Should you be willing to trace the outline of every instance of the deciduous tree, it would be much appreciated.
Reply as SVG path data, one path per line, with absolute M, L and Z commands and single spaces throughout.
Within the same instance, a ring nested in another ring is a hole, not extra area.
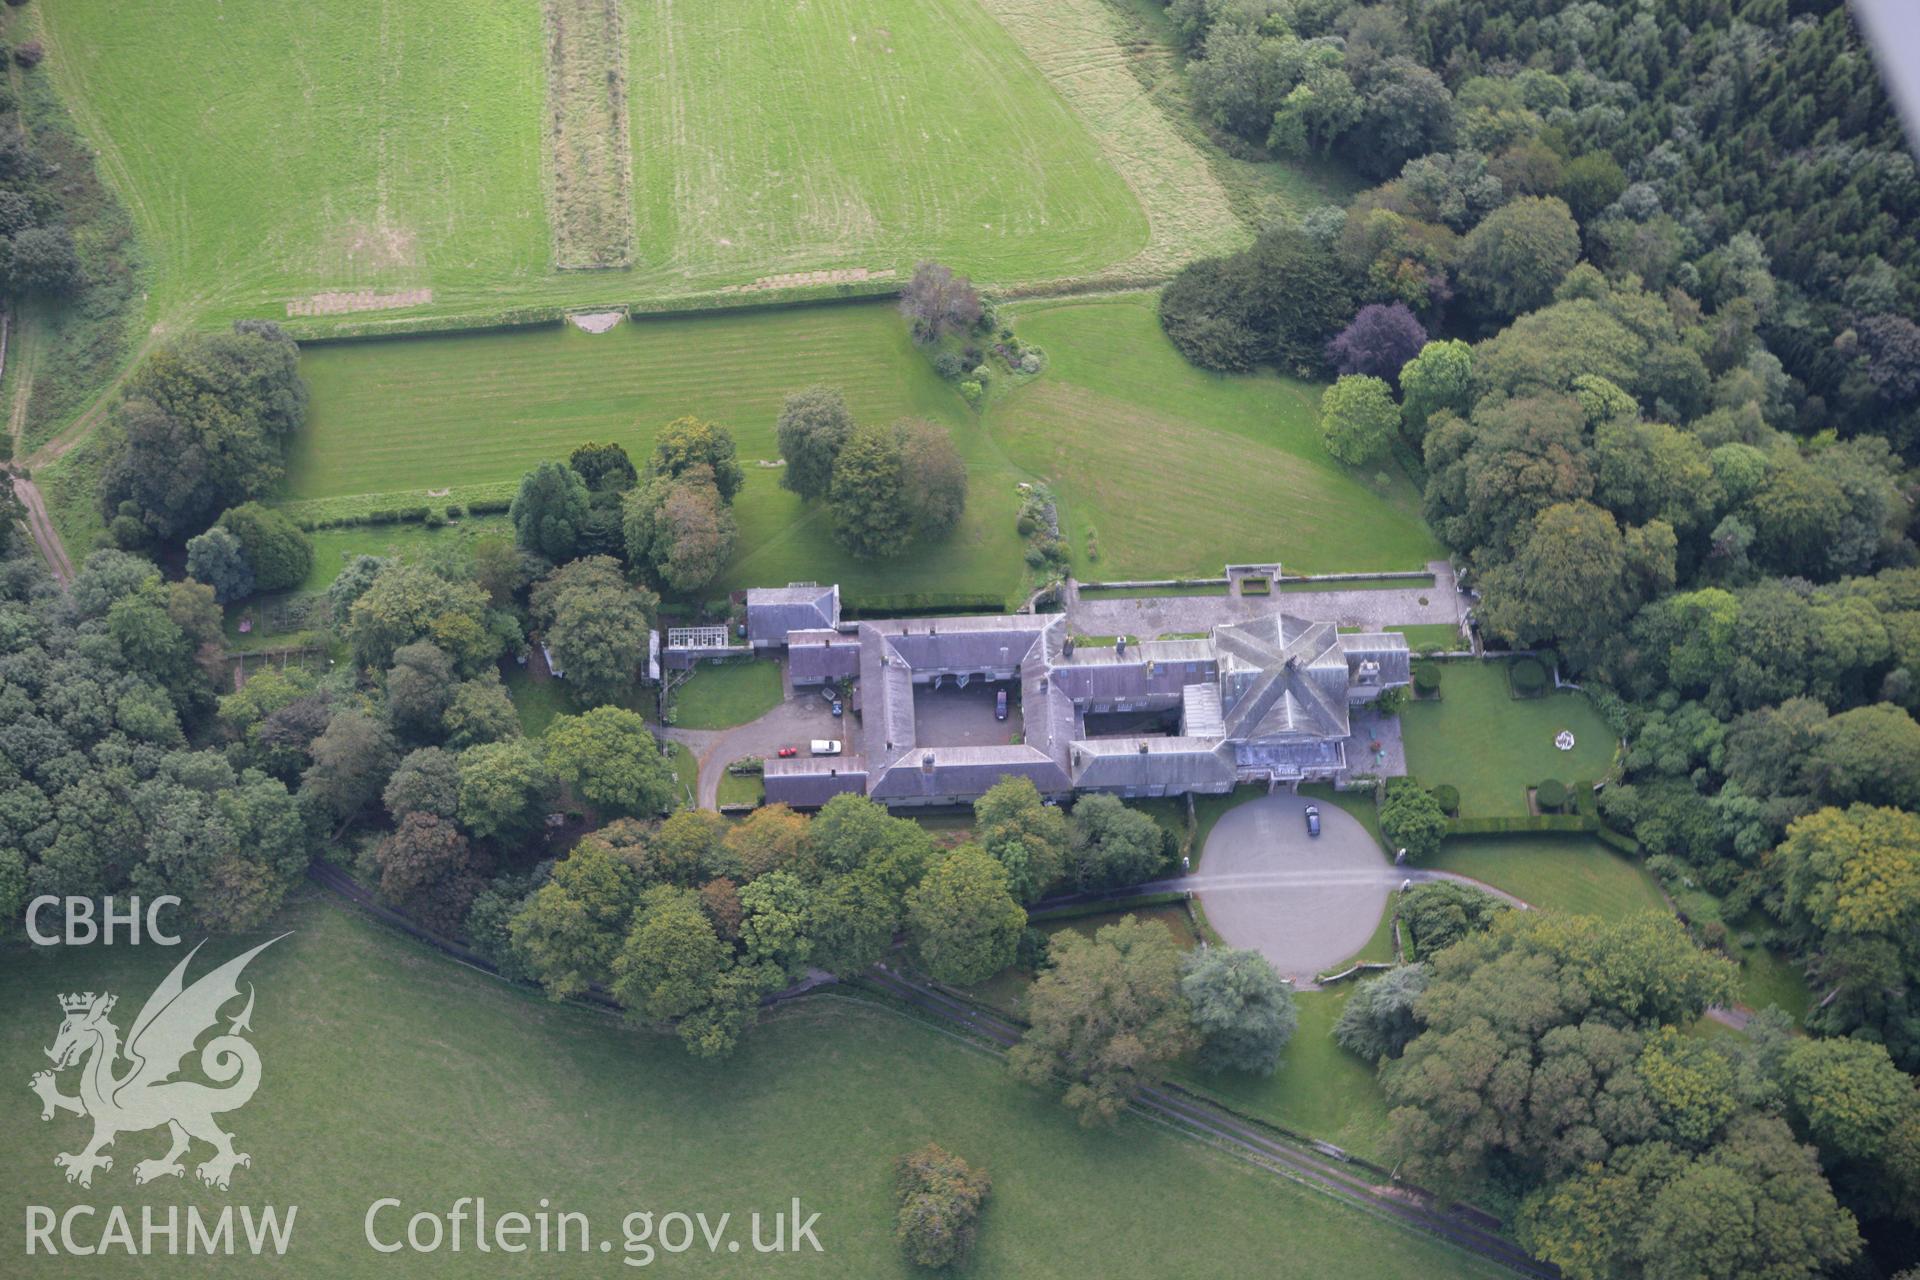
M 787 396 L 776 424 L 776 438 L 786 465 L 781 474 L 781 486 L 809 500 L 828 496 L 835 459 L 856 424 L 840 389 L 816 384 Z
M 966 330 L 979 320 L 982 310 L 980 300 L 968 277 L 957 275 L 950 268 L 936 262 L 922 261 L 916 265 L 914 272 L 901 294 L 900 310 L 911 322 L 916 342 L 932 342 L 949 334 Z
M 581 714 L 556 717 L 542 738 L 547 766 L 578 796 L 607 814 L 654 815 L 673 807 L 675 784 L 672 770 L 642 716 L 615 706 L 600 706 Z
M 708 468 L 722 502 L 730 504 L 744 482 L 744 472 L 738 460 L 737 448 L 730 432 L 719 424 L 688 416 L 674 420 L 660 429 L 649 462 L 649 473 L 655 476 L 680 477 L 700 467 Z
M 1104 927 L 1091 939 L 1071 930 L 1055 934 L 1049 945 L 1049 961 L 1028 994 L 1029 1029 L 1009 1053 L 1009 1066 L 1017 1078 L 1044 1088 L 1065 1080 L 1064 1104 L 1087 1126 L 1115 1122 L 1138 1092 L 1161 1078 L 1167 1063 L 1194 1048 L 1198 1042 L 1180 986 L 1182 954 L 1163 925 L 1130 917 Z
M 1031 779 L 1004 777 L 974 802 L 974 837 L 981 846 L 1008 870 L 1010 891 L 1022 902 L 1033 902 L 1065 873 L 1070 840 L 1065 813 L 1057 806 L 1044 804 Z
M 1386 455 L 1401 418 L 1387 383 L 1375 376 L 1347 375 L 1340 378 L 1323 392 L 1321 403 L 1321 434 L 1326 450 L 1337 460 L 1352 466 L 1366 465 Z
M 1179 989 L 1190 1009 L 1193 1028 L 1200 1039 L 1200 1062 L 1211 1071 L 1233 1070 L 1271 1076 L 1299 1023 L 1291 989 L 1260 952 L 1213 946 L 1187 955 Z
M 1006 871 L 977 845 L 964 845 L 932 865 L 921 882 L 908 893 L 906 902 L 909 933 L 917 955 L 929 974 L 940 981 L 964 985 L 984 980 L 1012 963 L 1027 916 L 1008 891 Z
M 964 1263 L 975 1241 L 978 1218 L 992 1186 L 986 1171 L 977 1170 L 932 1142 L 894 1162 L 894 1192 L 898 1205 L 894 1237 L 912 1264 L 936 1270 Z

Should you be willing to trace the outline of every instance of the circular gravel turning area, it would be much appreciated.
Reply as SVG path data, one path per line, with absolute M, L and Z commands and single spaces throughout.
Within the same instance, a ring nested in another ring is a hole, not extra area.
M 1311 983 L 1317 974 L 1354 956 L 1364 947 L 1379 924 L 1390 889 L 1397 884 L 1395 869 L 1364 825 L 1335 805 L 1279 792 L 1238 806 L 1222 816 L 1208 836 L 1196 886 L 1209 923 L 1230 946 L 1260 950 L 1280 973 L 1299 983 Z M 1304 812 L 1310 803 L 1320 810 L 1321 835 L 1308 835 Z

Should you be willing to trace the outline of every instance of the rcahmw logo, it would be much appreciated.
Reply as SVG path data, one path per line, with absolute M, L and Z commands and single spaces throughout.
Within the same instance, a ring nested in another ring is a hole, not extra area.
M 219 1029 L 223 1008 L 241 997 L 240 974 L 277 937 L 238 956 L 187 985 L 185 972 L 200 948 L 196 946 L 158 985 L 122 1037 L 112 1015 L 118 997 L 103 991 L 60 995 L 63 1019 L 52 1047 L 44 1051 L 54 1066 L 33 1075 L 29 1085 L 41 1100 L 43 1121 L 66 1112 L 92 1121 L 92 1135 L 80 1149 L 53 1157 L 69 1183 L 91 1188 L 96 1173 L 111 1173 L 115 1159 L 107 1153 L 119 1136 L 165 1127 L 169 1149 L 131 1167 L 134 1185 L 185 1176 L 183 1159 L 200 1143 L 213 1149 L 193 1170 L 200 1183 L 225 1192 L 237 1170 L 253 1163 L 216 1119 L 247 1104 L 260 1084 L 260 1054 L 242 1033 L 250 1032 L 256 996 L 248 983 L 244 1006 Z M 227 1206 L 214 1216 L 196 1207 L 141 1207 L 138 1231 L 124 1206 L 72 1205 L 63 1211 L 30 1204 L 26 1220 L 28 1254 L 181 1253 L 285 1252 L 298 1208 Z M 198 1073 L 212 1084 L 179 1076 L 197 1048 Z M 59 1076 L 77 1068 L 76 1094 L 62 1093 Z

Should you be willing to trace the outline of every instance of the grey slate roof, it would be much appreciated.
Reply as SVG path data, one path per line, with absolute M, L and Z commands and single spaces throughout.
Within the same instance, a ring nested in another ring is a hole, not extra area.
M 863 790 L 879 801 L 973 799 L 1006 776 L 1030 778 L 1041 791 L 1055 795 L 1077 787 L 1174 793 L 1228 788 L 1243 768 L 1295 776 L 1344 767 L 1349 698 L 1409 681 L 1411 659 L 1403 636 L 1393 633 L 1339 636 L 1336 626 L 1278 614 L 1214 628 L 1211 638 L 1078 647 L 1068 655 L 1066 619 L 1057 614 L 870 621 L 837 631 L 837 589 L 791 587 L 748 593 L 749 630 L 755 641 L 788 645 L 791 677 L 804 682 L 858 673 L 859 753 L 834 760 L 773 760 L 766 767 L 767 799 L 814 807 L 840 791 Z M 1025 740 L 1014 745 L 952 746 L 918 743 L 914 714 L 915 685 L 945 674 L 1018 670 Z M 1119 705 L 1180 711 L 1182 735 L 1086 738 L 1087 709 Z
M 858 674 L 861 646 L 857 636 L 843 634 L 835 630 L 820 629 L 788 632 L 789 679 L 797 683 L 808 683 L 852 677 Z
M 1411 679 L 1410 665 L 1411 655 L 1404 634 L 1388 632 L 1343 635 L 1339 637 L 1340 646 L 1347 663 L 1352 683 L 1360 684 L 1361 664 L 1370 660 L 1379 666 L 1376 683 L 1383 687 L 1408 683 Z
M 918 798 L 971 797 L 981 795 L 1005 776 L 1029 778 L 1043 794 L 1062 794 L 1072 788 L 1063 765 L 1030 745 L 1001 746 L 921 747 L 873 780 L 870 793 L 877 800 L 908 800 Z
M 763 780 L 766 802 L 783 803 L 802 808 L 818 808 L 839 793 L 865 794 L 869 778 L 864 758 L 858 754 L 837 757 L 773 758 L 765 762 Z
M 1215 646 L 1221 651 L 1223 696 L 1227 738 L 1238 740 L 1303 736 L 1345 738 L 1349 733 L 1346 700 L 1348 671 L 1335 625 L 1272 614 L 1246 623 L 1222 625 L 1214 630 Z
M 1075 787 L 1105 789 L 1164 787 L 1171 792 L 1219 787 L 1233 783 L 1236 768 L 1232 753 L 1216 738 L 1178 737 L 1118 737 L 1076 741 L 1071 748 L 1072 780 Z
M 835 627 L 839 623 L 840 603 L 837 584 L 823 587 L 791 585 L 783 588 L 754 588 L 747 591 L 746 610 L 749 641 L 757 645 L 777 645 L 786 643 L 788 632 Z

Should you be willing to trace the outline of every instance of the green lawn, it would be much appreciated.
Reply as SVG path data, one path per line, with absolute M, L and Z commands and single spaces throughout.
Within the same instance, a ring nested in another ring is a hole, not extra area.
M 1298 993 L 1294 999 L 1301 1021 L 1280 1066 L 1270 1078 L 1237 1072 L 1207 1074 L 1190 1067 L 1180 1072 L 1180 1078 L 1242 1112 L 1315 1139 L 1331 1142 L 1356 1155 L 1377 1160 L 1388 1123 L 1386 1103 L 1376 1082 L 1374 1066 L 1336 1044 L 1330 1033 L 1355 984 L 1350 980 L 1332 989 Z
M 1445 553 L 1421 520 L 1417 492 L 1397 470 L 1384 494 L 1373 486 L 1370 472 L 1346 468 L 1329 458 L 1319 440 L 1316 386 L 1269 374 L 1231 376 L 1208 373 L 1184 362 L 1160 330 L 1152 294 L 1098 300 L 1033 303 L 1010 308 L 1019 337 L 1046 350 L 1047 372 L 995 402 L 987 418 L 996 441 L 1016 465 L 1047 478 L 1061 501 L 1063 528 L 1073 543 L 1076 576 L 1090 580 L 1218 574 L 1224 562 L 1278 559 L 1299 572 L 1411 569 Z M 1098 531 L 1099 562 L 1085 555 L 1089 528 Z
M 1443 624 L 1412 624 L 1386 627 L 1386 631 L 1402 633 L 1406 638 L 1409 648 L 1416 653 L 1457 651 L 1468 647 L 1467 641 L 1463 639 L 1459 626 Z
M 1788 956 L 1757 943 L 1748 947 L 1733 947 L 1728 954 L 1740 965 L 1740 1004 L 1756 1010 L 1777 1005 L 1797 1022 L 1804 1018 L 1813 1000 L 1802 968 Z
M 1517 816 L 1527 813 L 1526 789 L 1551 776 L 1567 784 L 1596 782 L 1610 769 L 1617 740 L 1607 723 L 1580 693 L 1558 692 L 1527 700 L 1512 699 L 1501 662 L 1460 661 L 1441 664 L 1440 699 L 1411 702 L 1401 716 L 1409 772 L 1426 785 L 1453 784 L 1461 794 L 1461 817 Z M 1575 749 L 1563 753 L 1553 740 L 1562 729 L 1575 733 Z
M 800 580 L 840 582 L 850 598 L 933 590 L 997 597 L 1015 594 L 1022 572 L 1016 522 L 1019 479 L 958 396 L 916 351 L 895 308 L 878 303 L 778 312 L 648 320 L 591 336 L 568 326 L 516 332 L 309 346 L 301 366 L 313 391 L 311 416 L 293 451 L 287 497 L 305 501 L 382 492 L 388 506 L 430 502 L 427 490 L 478 485 L 510 485 L 539 460 L 564 457 L 585 440 L 616 440 L 643 464 L 659 426 L 688 413 L 719 422 L 734 434 L 748 479 L 734 506 L 741 527 L 734 559 L 709 591 Z M 777 453 L 773 425 L 787 393 L 823 381 L 841 387 L 861 420 L 925 417 L 947 425 L 970 471 L 968 511 L 953 535 L 895 561 L 856 561 L 832 543 L 822 507 L 806 505 L 778 485 Z
M 573 713 L 575 709 L 564 691 L 562 682 L 554 680 L 536 680 L 525 665 L 503 664 L 504 682 L 525 735 L 532 738 L 542 735 L 556 716 Z
M 729 771 L 723 773 L 718 784 L 716 801 L 721 805 L 735 805 L 758 806 L 764 801 L 764 781 L 760 774 L 735 774 Z
M 673 696 L 676 726 L 689 729 L 723 729 L 750 722 L 777 706 L 783 699 L 781 668 L 775 660 L 757 659 L 748 661 L 733 661 L 718 665 L 701 663 L 687 682 L 676 687 Z
M 1532 836 L 1494 839 L 1461 837 L 1447 839 L 1438 855 L 1422 865 L 1478 879 L 1514 895 L 1537 908 L 1563 911 L 1612 920 L 1648 910 L 1665 913 L 1669 910 L 1652 876 L 1641 866 L 1589 837 Z
M 773 9 L 733 0 L 700 5 L 627 5 L 627 83 L 636 253 L 631 271 L 557 272 L 546 192 L 546 85 L 540 4 L 425 0 L 390 10 L 326 0 L 291 8 L 255 0 L 210 5 L 172 0 L 131 7 L 100 0 L 47 5 L 48 66 L 133 214 L 157 267 L 150 309 L 156 317 L 285 314 L 288 302 L 334 291 L 432 291 L 407 312 L 452 314 L 540 302 L 620 302 L 790 273 L 845 268 L 895 269 L 932 256 L 994 280 L 1052 278 L 1117 264 L 1148 244 L 1149 218 L 1096 139 L 1011 35 L 970 0 L 837 0 Z
M 1349 581 L 1286 581 L 1279 584 L 1278 591 L 1283 594 L 1306 594 L 1333 591 L 1404 590 L 1431 588 L 1436 584 L 1432 574 L 1419 577 L 1376 579 L 1357 579 Z
M 989 1170 L 995 1186 L 970 1275 L 1165 1277 L 1170 1263 L 1202 1275 L 1434 1277 L 1493 1273 L 1447 1248 L 1139 1120 L 1088 1133 L 1051 1097 L 1011 1081 L 998 1059 L 887 1008 L 834 995 L 811 997 L 767 1016 L 729 1062 L 700 1063 L 673 1039 L 509 987 L 430 953 L 323 900 L 290 909 L 274 927 L 294 932 L 258 957 L 245 976 L 258 994 L 250 1026 L 266 1070 L 254 1100 L 222 1119 L 252 1158 L 227 1195 L 174 1179 L 132 1189 L 132 1163 L 164 1150 L 164 1133 L 125 1134 L 90 1191 L 68 1185 L 50 1157 L 83 1141 L 83 1122 L 68 1115 L 46 1124 L 25 1094 L 0 1117 L 0 1158 L 9 1170 L 6 1213 L 21 1222 L 25 1205 L 298 1205 L 289 1256 L 248 1261 L 247 1273 L 278 1276 L 607 1276 L 618 1271 L 621 1218 L 633 1210 L 728 1213 L 742 1235 L 749 1215 L 802 1200 L 824 1248 L 809 1274 L 908 1276 L 891 1236 L 890 1159 L 933 1139 Z M 26 1074 L 54 1035 L 59 991 L 116 991 L 121 1028 L 182 952 L 148 946 L 0 952 L 0 1056 Z M 485 1196 L 491 1214 L 551 1207 L 583 1213 L 614 1254 L 549 1253 L 538 1260 L 466 1251 L 390 1257 L 372 1252 L 362 1236 L 367 1206 L 384 1195 L 401 1199 L 405 1212 L 447 1210 L 459 1196 Z M 165 1277 L 205 1275 L 201 1258 L 106 1256 L 75 1262 L 36 1259 L 35 1274 Z M 674 1273 L 743 1275 L 738 1262 L 703 1249 L 663 1260 Z M 238 952 L 242 940 L 216 940 L 196 963 L 195 974 Z
M 676 784 L 678 801 L 690 807 L 697 802 L 698 763 L 691 750 L 684 743 L 669 740 L 666 744 L 666 754 L 672 766 Z

